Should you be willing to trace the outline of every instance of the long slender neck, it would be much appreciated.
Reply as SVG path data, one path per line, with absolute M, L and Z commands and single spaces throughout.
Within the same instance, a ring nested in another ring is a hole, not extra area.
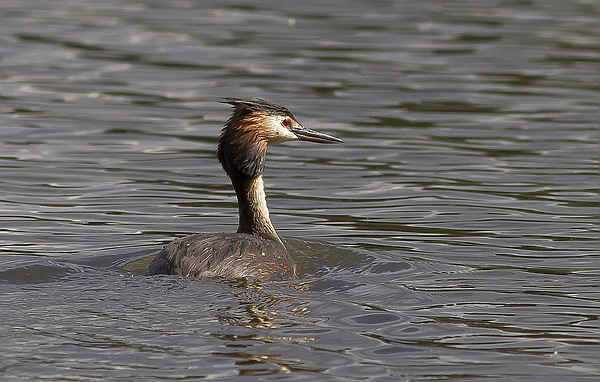
M 246 178 L 236 182 L 232 177 L 232 182 L 238 199 L 239 215 L 239 223 L 237 232 L 257 235 L 276 240 L 281 242 L 271 222 L 267 205 L 262 175 L 263 174 L 250 178 Z
M 239 224 L 237 232 L 261 236 L 281 242 L 270 220 L 264 189 L 262 174 L 264 170 L 268 140 L 257 127 L 263 123 L 259 114 L 236 109 L 222 131 L 218 146 L 217 156 L 224 169 L 229 176 L 236 192 L 239 210 Z

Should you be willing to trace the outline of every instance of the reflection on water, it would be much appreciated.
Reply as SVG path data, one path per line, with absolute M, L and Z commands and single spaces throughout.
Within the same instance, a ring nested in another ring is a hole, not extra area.
M 129 3 L 28 0 L 3 4 L 0 20 L 0 123 L 0 318 L 3 342 L 0 363 L 4 379 L 130 379 L 209 378 L 226 380 L 239 375 L 272 380 L 284 374 L 297 380 L 500 379 L 536 380 L 550 376 L 562 380 L 598 379 L 598 232 L 598 6 L 593 2 L 368 2 L 323 3 L 304 0 L 296 3 L 144 2 Z M 285 282 L 206 280 L 141 276 L 155 252 L 175 237 L 189 233 L 233 231 L 237 223 L 236 199 L 214 156 L 217 136 L 230 110 L 216 101 L 222 96 L 259 97 L 288 106 L 305 126 L 341 137 L 346 144 L 324 149 L 294 142 L 269 149 L 265 181 L 273 221 L 298 266 L 298 279 Z

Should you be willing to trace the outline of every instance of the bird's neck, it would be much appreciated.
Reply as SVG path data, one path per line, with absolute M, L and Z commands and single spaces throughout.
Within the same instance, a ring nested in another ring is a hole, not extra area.
M 256 124 L 251 116 L 242 117 L 233 115 L 222 132 L 218 147 L 218 158 L 224 169 L 230 178 L 237 196 L 239 211 L 239 224 L 237 232 L 260 236 L 281 242 L 271 222 L 267 205 L 262 175 L 264 170 L 267 147 L 267 140 L 257 135 L 257 131 L 250 128 Z
M 271 222 L 267 205 L 262 175 L 257 176 L 237 181 L 232 180 L 238 201 L 239 213 L 239 223 L 237 232 L 260 236 L 281 242 Z

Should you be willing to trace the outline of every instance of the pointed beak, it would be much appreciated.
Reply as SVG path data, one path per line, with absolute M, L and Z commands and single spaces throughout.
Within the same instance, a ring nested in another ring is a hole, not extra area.
M 339 143 L 343 143 L 342 140 L 333 136 L 317 132 L 313 130 L 305 128 L 302 125 L 298 127 L 294 127 L 290 129 L 298 138 L 300 140 L 318 143 L 331 144 Z

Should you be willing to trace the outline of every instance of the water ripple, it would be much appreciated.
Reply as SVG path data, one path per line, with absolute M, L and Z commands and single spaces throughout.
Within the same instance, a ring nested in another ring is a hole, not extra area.
M 4 378 L 138 379 L 207 378 L 229 380 L 239 375 L 268 381 L 285 377 L 296 380 L 500 379 L 537 380 L 551 375 L 560 380 L 598 379 L 598 342 L 598 95 L 597 4 L 590 2 L 370 2 L 325 3 L 307 0 L 293 3 L 94 2 L 26 0 L 4 4 L 0 21 L 2 72 L 0 90 L 0 280 L 2 336 L 1 367 Z M 213 151 L 229 109 L 215 101 L 224 96 L 259 96 L 288 106 L 305 126 L 340 136 L 347 143 L 333 147 L 293 143 L 270 148 L 265 179 L 272 219 L 298 266 L 297 280 L 267 283 L 256 280 L 193 280 L 174 277 L 141 277 L 153 255 L 168 241 L 186 233 L 233 231 L 237 222 L 236 199 Z

